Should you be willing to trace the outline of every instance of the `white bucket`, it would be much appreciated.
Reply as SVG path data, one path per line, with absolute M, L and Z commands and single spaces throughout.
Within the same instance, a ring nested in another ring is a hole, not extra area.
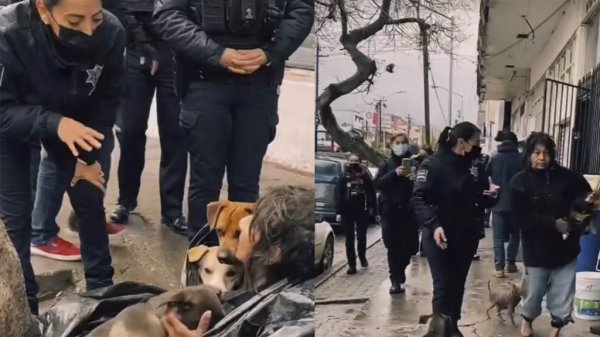
M 576 288 L 574 302 L 574 314 L 576 318 L 583 320 L 600 320 L 600 272 L 580 272 L 576 274 Z

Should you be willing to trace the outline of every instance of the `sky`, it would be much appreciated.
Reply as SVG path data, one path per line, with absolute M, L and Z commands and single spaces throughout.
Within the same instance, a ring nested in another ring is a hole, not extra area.
M 394 73 L 384 72 L 376 78 L 371 94 L 352 94 L 343 97 L 334 102 L 333 107 L 339 124 L 352 121 L 354 114 L 351 110 L 366 111 L 374 111 L 374 106 L 368 104 L 379 97 L 387 97 L 387 107 L 385 111 L 404 117 L 410 114 L 415 124 L 424 125 L 424 100 L 422 54 L 421 50 L 409 51 L 402 49 L 398 51 L 377 54 L 376 61 L 386 61 L 377 63 L 380 68 L 389 63 L 395 63 Z M 477 36 L 479 17 L 479 12 L 476 10 L 462 17 L 463 23 L 462 30 L 467 39 L 459 45 L 455 45 L 455 57 L 453 81 L 455 94 L 453 98 L 453 119 L 456 119 L 457 113 L 461 108 L 461 98 L 457 95 L 462 95 L 464 104 L 464 119 L 475 123 L 477 119 L 477 112 L 479 108 L 476 87 Z M 319 91 L 328 85 L 350 76 L 354 71 L 356 67 L 347 55 L 338 54 L 319 57 L 318 75 L 319 79 Z M 440 104 L 436 97 L 436 90 L 430 89 L 430 119 L 433 128 L 440 129 L 447 125 L 448 111 L 448 91 L 443 89 L 437 89 Z M 449 88 L 449 56 L 445 54 L 435 54 L 431 53 L 430 58 L 432 74 L 436 85 L 445 88 Z M 430 74 L 430 86 L 433 86 L 432 80 Z

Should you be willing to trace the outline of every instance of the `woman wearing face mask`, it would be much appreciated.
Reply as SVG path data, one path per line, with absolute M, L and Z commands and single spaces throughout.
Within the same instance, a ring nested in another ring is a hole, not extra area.
M 457 324 L 460 317 L 466 278 L 481 236 L 481 209 L 490 207 L 496 202 L 497 190 L 489 190 L 489 181 L 480 176 L 479 171 L 473 164 L 480 152 L 479 143 L 481 132 L 476 126 L 468 122 L 461 122 L 452 128 L 448 127 L 440 134 L 437 152 L 422 163 L 416 175 L 413 198 L 413 202 L 418 222 L 423 226 L 423 243 L 433 280 L 433 294 L 432 305 L 434 314 L 445 314 L 453 320 L 451 337 L 462 337 Z
M 336 188 L 336 209 L 343 225 L 346 242 L 346 254 L 348 262 L 348 267 L 347 274 L 356 274 L 356 252 L 358 249 L 358 257 L 363 268 L 368 267 L 368 262 L 366 256 L 366 245 L 367 229 L 369 222 L 369 216 L 373 215 L 376 197 L 372 179 L 366 169 L 361 164 L 360 156 L 353 154 L 349 157 L 349 162 L 342 176 L 338 181 Z M 355 231 L 356 235 L 357 246 L 355 249 Z
M 87 286 L 90 290 L 112 284 L 113 269 L 111 263 L 103 204 L 104 182 L 101 168 L 97 161 L 103 137 L 96 129 L 111 127 L 114 123 L 120 96 L 124 71 L 125 32 L 115 17 L 102 9 L 101 0 L 30 0 L 0 8 L 0 218 L 4 221 L 9 236 L 19 255 L 24 273 L 28 300 L 33 314 L 37 314 L 37 285 L 30 261 L 31 225 L 30 158 L 29 145 L 40 140 L 49 159 L 56 165 L 58 173 L 55 181 L 57 189 L 67 187 L 70 199 L 77 216 L 84 225 L 80 230 L 81 251 Z
M 576 270 L 576 262 L 580 249 L 579 244 L 582 228 L 567 220 L 570 209 L 574 203 L 591 212 L 591 189 L 584 177 L 561 166 L 556 162 L 555 151 L 556 145 L 549 135 L 542 133 L 533 133 L 526 141 L 524 152 L 525 168 L 514 176 L 510 184 L 510 191 L 514 214 L 522 233 L 522 244 L 525 269 L 522 287 L 523 295 L 521 314 L 523 318 L 521 329 L 521 336 L 533 336 L 532 323 L 542 312 L 542 299 L 546 295 L 547 306 L 552 318 L 551 322 L 552 330 L 550 336 L 557 337 L 564 326 L 573 322 L 571 313 L 575 290 Z
M 404 134 L 398 134 L 391 138 L 392 156 L 379 167 L 375 181 L 375 187 L 381 192 L 380 201 L 381 212 L 383 222 L 382 227 L 382 237 L 386 247 L 391 285 L 389 292 L 393 294 L 405 292 L 406 279 L 405 270 L 409 264 L 412 254 L 417 251 L 418 243 L 418 232 L 410 200 L 413 188 L 413 182 L 411 178 L 412 169 L 402 165 L 403 159 L 410 159 L 412 155 L 409 149 L 408 137 Z

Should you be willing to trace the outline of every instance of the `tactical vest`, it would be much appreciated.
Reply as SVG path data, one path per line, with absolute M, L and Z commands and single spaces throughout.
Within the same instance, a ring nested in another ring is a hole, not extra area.
M 125 5 L 126 4 L 128 13 L 141 12 L 147 12 L 152 13 L 154 9 L 154 1 L 152 0 L 124 0 Z
M 192 18 L 211 38 L 224 47 L 235 49 L 249 49 L 258 48 L 273 39 L 278 25 L 285 9 L 285 0 L 190 0 Z

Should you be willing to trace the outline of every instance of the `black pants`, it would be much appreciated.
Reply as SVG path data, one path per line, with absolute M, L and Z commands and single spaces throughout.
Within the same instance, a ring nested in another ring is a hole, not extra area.
M 207 222 L 206 210 L 207 204 L 219 199 L 223 178 L 226 171 L 228 187 L 228 197 L 230 201 L 245 202 L 254 202 L 258 199 L 259 189 L 259 181 L 263 158 L 269 144 L 274 138 L 278 121 L 277 110 L 279 94 L 277 85 L 272 84 L 266 79 L 261 81 L 257 78 L 255 82 L 204 80 L 190 82 L 183 98 L 181 112 L 181 123 L 186 131 L 190 156 L 189 217 L 189 239 Z M 214 242 L 214 237 L 206 238 Z
M 391 209 L 385 206 L 384 211 L 382 229 L 382 238 L 387 249 L 387 253 L 389 270 L 389 277 L 392 282 L 405 283 L 406 279 L 405 269 L 409 266 L 411 257 L 418 247 L 418 231 L 414 219 L 414 215 L 408 211 L 397 209 Z
M 31 181 L 32 149 L 30 144 L 17 143 L 0 137 L 0 216 L 6 227 L 7 232 L 19 256 L 24 275 L 27 297 L 31 309 L 34 314 L 38 311 L 37 297 L 38 287 L 30 260 L 31 228 L 31 216 L 33 205 L 31 193 Z M 60 160 L 53 158 L 56 162 L 60 178 L 55 182 L 69 187 L 67 191 L 76 214 L 86 226 L 82 226 L 79 233 L 87 289 L 91 290 L 112 284 L 113 271 L 108 243 L 108 236 L 105 226 L 105 215 L 103 205 L 103 193 L 94 186 L 86 182 L 79 182 L 74 187 L 70 187 L 70 182 L 73 175 L 76 162 L 74 158 Z
M 157 122 L 160 139 L 161 151 L 159 182 L 161 205 L 161 214 L 163 218 L 172 220 L 182 215 L 182 207 L 187 169 L 187 150 L 185 144 L 185 134 L 179 125 L 179 103 L 175 87 L 175 66 L 172 52 L 167 47 L 159 46 L 159 66 L 158 71 L 153 77 L 150 73 L 150 61 L 145 59 L 145 64 L 140 64 L 140 58 L 134 50 L 128 54 L 127 87 L 121 111 L 118 116 L 117 124 L 118 128 L 116 134 L 120 144 L 121 152 L 118 169 L 119 194 L 118 203 L 130 209 L 137 207 L 137 201 L 140 188 L 141 177 L 145 162 L 146 133 L 152 100 L 156 91 L 157 115 Z
M 473 258 L 478 246 L 480 233 L 476 231 L 472 233 L 460 236 L 460 240 L 456 239 L 448 238 L 448 248 L 445 250 L 440 249 L 435 242 L 431 229 L 423 229 L 423 244 L 432 276 L 433 280 L 433 294 L 432 305 L 434 314 L 444 314 L 450 316 L 456 323 L 461 317 L 461 311 L 466 280 Z
M 346 254 L 349 266 L 356 266 L 356 251 L 358 251 L 358 256 L 361 260 L 366 258 L 366 246 L 367 232 L 369 216 L 367 212 L 359 206 L 351 210 L 346 211 L 342 213 L 342 222 L 344 230 L 346 250 Z M 355 243 L 357 244 L 355 249 Z M 356 235 L 356 241 L 355 238 L 355 233 Z

